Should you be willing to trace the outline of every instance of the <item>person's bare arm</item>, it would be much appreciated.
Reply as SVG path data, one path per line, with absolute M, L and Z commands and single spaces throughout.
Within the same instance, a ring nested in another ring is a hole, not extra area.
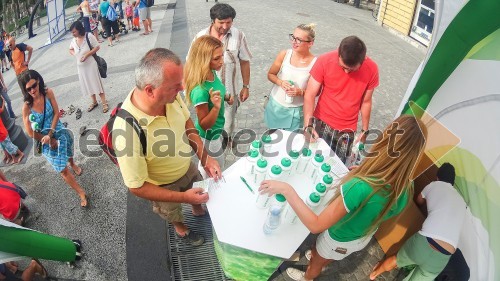
M 250 61 L 240 60 L 240 67 L 243 85 L 249 85 L 250 83 Z M 247 100 L 249 96 L 249 89 L 244 87 L 243 86 L 240 92 L 240 98 L 241 102 L 243 102 Z
M 286 50 L 282 50 L 277 56 L 270 68 L 267 76 L 269 81 L 281 87 L 284 91 L 288 91 L 291 87 L 291 85 L 288 81 L 279 79 L 277 75 L 278 74 L 280 70 L 285 56 L 287 51 Z
M 202 193 L 204 189 L 198 188 L 192 188 L 184 192 L 180 192 L 174 191 L 164 188 L 158 186 L 148 182 L 144 182 L 142 186 L 138 188 L 129 188 L 129 191 L 136 196 L 142 198 L 153 201 L 166 202 L 172 202 L 194 204 L 200 204 L 208 202 L 208 193 Z
M 27 45 L 26 50 L 28 51 L 28 55 L 26 63 L 28 65 L 30 62 L 33 50 L 33 48 L 31 46 Z
M 190 117 L 186 122 L 185 127 L 185 131 L 190 145 L 197 155 L 201 162 L 203 167 L 209 176 L 216 179 L 220 178 L 222 173 L 219 165 L 216 160 L 209 156 L 203 145 L 203 142 L 200 137 L 197 130 L 194 125 L 194 124 Z
M 317 81 L 311 76 L 308 81 L 304 96 L 303 115 L 304 113 L 304 127 L 306 127 L 310 125 L 312 125 L 312 120 L 314 109 L 315 103 L 315 99 L 319 92 L 322 84 Z
M 304 225 L 308 228 L 311 233 L 316 234 L 321 233 L 335 224 L 347 214 L 347 212 L 345 208 L 341 196 L 338 197 L 331 203 L 317 216 L 304 202 L 293 188 L 288 183 L 270 180 L 262 181 L 259 191 L 264 194 L 275 194 L 279 193 L 284 195 L 289 205 L 290 205 Z
M 361 122 L 363 131 L 367 131 L 369 129 L 369 125 L 371 113 L 372 105 L 372 97 L 375 89 L 371 89 L 366 91 L 362 102 L 360 111 L 361 111 L 362 122 Z M 365 142 L 367 134 L 363 134 L 360 141 Z

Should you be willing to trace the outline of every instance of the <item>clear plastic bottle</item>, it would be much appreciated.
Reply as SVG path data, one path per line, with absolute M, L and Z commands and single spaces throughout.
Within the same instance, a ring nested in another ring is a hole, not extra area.
M 312 158 L 312 151 L 308 148 L 303 148 L 299 157 L 299 159 L 297 163 L 296 172 L 299 174 L 301 174 L 307 171 L 307 169 L 310 163 L 310 159 Z
M 282 176 L 282 170 L 280 166 L 278 165 L 273 165 L 269 171 L 268 174 L 267 178 L 271 180 L 279 180 Z
M 291 169 L 292 171 L 295 170 L 298 163 L 300 153 L 299 152 L 299 151 L 291 149 L 288 153 L 290 159 L 292 163 L 291 164 Z
M 248 150 L 252 151 L 250 150 L 255 150 L 259 152 L 260 153 L 262 152 L 260 151 L 263 145 L 261 141 L 257 139 L 257 140 L 252 141 L 251 146 L 250 144 L 250 149 Z
M 292 104 L 294 99 L 294 97 L 293 96 L 289 96 L 285 91 L 285 103 Z M 296 87 L 295 86 L 293 81 L 289 80 L 288 82 L 290 83 L 292 88 Z
M 309 168 L 309 173 L 310 177 L 313 181 L 315 184 L 317 176 L 320 170 L 321 165 L 324 163 L 324 156 L 321 154 L 317 153 L 311 160 L 311 164 Z
M 261 139 L 263 146 L 263 153 L 262 153 L 264 157 L 269 157 L 270 151 L 271 153 L 272 141 L 272 137 L 268 134 L 264 134 Z
M 31 125 L 32 130 L 36 132 L 39 132 L 41 128 L 40 129 L 40 125 L 36 122 L 32 122 Z
M 313 179 L 313 183 L 321 183 L 323 178 L 325 175 L 329 175 L 331 171 L 331 165 L 327 163 L 323 163 L 320 168 L 318 172 Z
M 359 165 L 363 158 L 364 151 L 365 147 L 364 143 L 360 142 L 358 142 L 352 145 L 352 147 L 351 152 L 349 156 L 346 161 L 346 166 L 349 167 Z
M 34 114 L 32 112 L 29 116 L 29 121 L 31 122 L 35 122 L 36 119 Z
M 263 159 L 258 159 L 255 166 L 254 173 L 253 182 L 256 186 L 260 186 L 261 182 L 264 180 L 265 180 L 267 172 L 267 167 L 268 165 L 267 160 Z
M 259 152 L 256 150 L 251 150 L 246 154 L 248 154 L 246 158 L 246 173 L 252 177 L 254 177 L 253 176 L 255 172 L 255 164 L 257 161 L 259 157 Z
M 271 202 L 271 198 L 273 198 L 267 195 L 269 194 L 261 194 L 259 192 L 256 198 L 256 206 L 259 208 L 267 208 Z M 269 170 L 267 174 L 267 179 L 275 180 L 279 180 L 281 176 L 282 172 L 281 167 L 277 165 L 273 165 Z
M 292 163 L 290 159 L 290 158 L 285 157 L 281 159 L 280 166 L 282 170 L 282 176 L 285 177 L 290 176 L 291 169 Z
M 306 201 L 306 205 L 307 205 L 314 211 L 320 204 L 321 197 L 317 192 L 313 192 L 307 197 Z
M 327 190 L 325 185 L 322 183 L 317 183 L 315 186 L 313 191 L 317 193 L 322 197 L 325 195 Z
M 333 177 L 330 175 L 324 175 L 322 179 L 322 183 L 325 185 L 327 190 L 330 190 L 333 184 Z
M 281 215 L 283 212 L 286 202 L 286 198 L 281 194 L 277 194 L 273 197 L 275 198 L 270 207 L 269 208 L 268 215 L 265 223 L 264 224 L 263 229 L 264 233 L 268 235 L 272 233 L 279 227 L 281 220 Z

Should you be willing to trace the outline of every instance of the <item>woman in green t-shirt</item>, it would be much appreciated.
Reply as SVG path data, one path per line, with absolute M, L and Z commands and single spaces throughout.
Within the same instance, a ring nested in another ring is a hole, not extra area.
M 313 233 L 320 233 L 312 252 L 311 259 L 306 272 L 291 268 L 286 269 L 288 274 L 293 280 L 312 280 L 320 274 L 323 267 L 335 260 L 340 260 L 365 247 L 381 223 L 385 220 L 400 213 L 406 206 L 413 192 L 412 176 L 419 156 L 423 150 L 427 133 L 425 126 L 419 119 L 409 115 L 403 115 L 392 122 L 379 137 L 360 166 L 352 170 L 342 178 L 336 187 L 339 190 L 324 210 L 318 216 L 309 208 L 290 185 L 284 182 L 267 180 L 263 181 L 259 189 L 261 193 L 274 194 L 278 193 L 283 194 L 303 224 Z
M 186 95 L 186 103 L 195 107 L 197 118 L 195 125 L 200 135 L 204 140 L 204 145 L 209 155 L 215 158 L 223 170 L 224 166 L 224 157 L 221 134 L 223 130 L 225 121 L 224 114 L 224 101 L 228 102 L 229 106 L 233 104 L 233 98 L 225 95 L 225 87 L 219 78 L 217 77 L 216 72 L 222 68 L 224 62 L 223 57 L 223 45 L 221 41 L 214 37 L 207 35 L 198 38 L 194 41 L 189 52 L 184 71 L 184 80 Z M 204 169 L 199 169 L 205 179 Z

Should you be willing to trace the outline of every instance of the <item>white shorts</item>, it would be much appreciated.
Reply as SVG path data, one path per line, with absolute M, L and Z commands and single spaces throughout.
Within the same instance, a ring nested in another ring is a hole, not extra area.
M 361 250 L 365 248 L 370 241 L 373 235 L 373 233 L 359 239 L 347 242 L 340 242 L 333 239 L 331 237 L 327 230 L 318 236 L 316 243 L 316 250 L 320 256 L 326 259 L 337 260 L 341 260 L 353 253 Z

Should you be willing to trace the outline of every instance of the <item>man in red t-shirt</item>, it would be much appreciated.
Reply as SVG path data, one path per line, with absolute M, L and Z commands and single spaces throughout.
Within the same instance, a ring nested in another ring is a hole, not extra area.
M 305 131 L 311 133 L 314 139 L 318 137 L 323 138 L 344 162 L 350 153 L 354 135 L 357 129 L 358 116 L 361 111 L 362 135 L 361 142 L 365 140 L 368 132 L 372 103 L 372 95 L 379 82 L 378 68 L 375 62 L 366 56 L 366 47 L 362 40 L 355 36 L 349 36 L 342 40 L 337 50 L 321 55 L 317 60 L 310 72 L 310 76 L 304 97 L 304 107 L 303 105 Z M 318 102 L 315 108 L 315 97 L 320 94 Z

